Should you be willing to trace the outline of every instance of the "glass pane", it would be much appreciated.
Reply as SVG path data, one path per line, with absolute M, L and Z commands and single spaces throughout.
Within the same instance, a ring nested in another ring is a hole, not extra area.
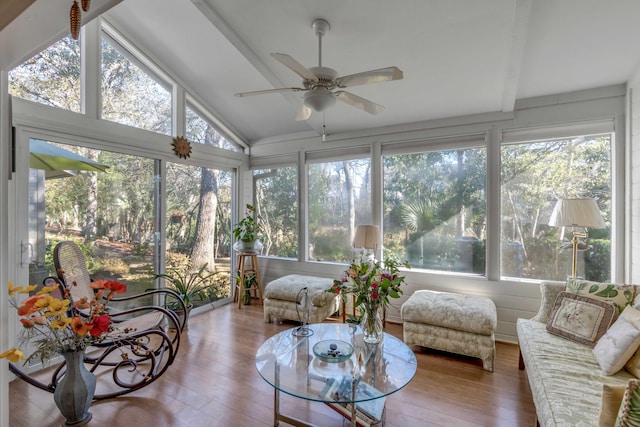
M 370 158 L 311 164 L 309 166 L 309 193 L 308 197 L 309 237 L 308 260 L 346 262 L 351 260 L 354 254 L 351 246 L 356 224 L 371 224 L 371 213 Z
M 290 258 L 297 258 L 298 252 L 297 188 L 297 180 L 296 167 L 285 167 L 276 169 L 254 171 L 255 183 L 256 206 L 262 221 L 261 225 L 264 231 L 263 246 L 262 255 Z
M 228 150 L 236 152 L 242 152 L 243 150 L 238 146 L 229 141 L 220 134 L 211 123 L 206 120 L 192 109 L 187 106 L 186 111 L 186 138 L 190 141 L 200 143 L 206 143 L 207 138 L 217 140 L 213 145 Z
M 29 239 L 32 250 L 30 269 L 30 283 L 42 283 L 42 279 L 48 275 L 55 275 L 52 256 L 54 247 L 59 241 L 72 240 L 79 244 L 86 258 L 87 266 L 92 278 L 118 280 L 127 284 L 127 294 L 135 294 L 153 287 L 153 202 L 154 187 L 152 159 L 37 140 L 30 140 Z M 39 162 L 44 149 L 47 153 L 46 162 Z M 96 163 L 101 165 L 97 168 L 91 167 Z M 77 159 L 78 155 L 86 160 Z
M 413 268 L 480 274 L 485 273 L 486 179 L 486 148 L 465 149 L 413 154 L 383 156 L 384 193 L 384 248 L 407 260 Z
M 166 273 L 176 277 L 188 277 L 202 268 L 202 276 L 206 276 L 206 280 L 200 281 L 197 275 L 191 276 L 196 280 L 190 290 L 194 291 L 189 302 L 198 306 L 230 296 L 230 231 L 232 180 L 232 173 L 215 169 L 168 163 L 167 168 L 167 188 Z
M 101 73 L 102 109 L 102 118 L 123 124 L 167 135 L 171 135 L 171 105 L 172 99 L 170 91 L 118 51 L 118 48 L 103 38 L 102 47 L 102 69 Z
M 607 227 L 602 229 L 588 229 L 589 237 L 578 252 L 578 275 L 589 280 L 604 282 L 610 280 L 611 240 L 610 230 L 611 206 L 611 135 L 595 135 L 574 138 L 505 145 L 501 148 L 502 165 L 501 208 L 501 242 L 502 246 L 501 271 L 502 276 L 545 280 L 565 280 L 571 273 L 572 262 L 571 231 L 549 226 L 549 219 L 558 198 L 595 198 Z
M 35 102 L 76 112 L 80 112 L 80 51 L 78 42 L 68 36 L 16 67 L 9 72 L 9 91 L 11 95 Z

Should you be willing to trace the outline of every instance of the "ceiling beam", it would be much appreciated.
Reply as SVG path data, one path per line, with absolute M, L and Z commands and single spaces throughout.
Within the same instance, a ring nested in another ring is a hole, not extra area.
M 502 112 L 512 112 L 514 110 L 518 87 L 526 45 L 528 29 L 529 25 L 532 0 L 515 0 L 514 7 L 514 12 L 511 30 L 511 41 L 509 45 L 509 50 L 507 58 L 503 91 Z

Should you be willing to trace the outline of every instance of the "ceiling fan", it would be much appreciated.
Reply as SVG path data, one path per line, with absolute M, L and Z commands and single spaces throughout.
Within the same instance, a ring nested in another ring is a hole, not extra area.
M 322 38 L 330 29 L 329 23 L 323 19 L 317 19 L 312 22 L 312 27 L 318 37 L 319 51 L 319 63 L 317 67 L 306 68 L 291 56 L 281 53 L 271 53 L 272 57 L 302 77 L 302 87 L 289 87 L 238 93 L 234 95 L 241 97 L 264 94 L 304 91 L 302 107 L 295 120 L 307 120 L 313 111 L 320 112 L 335 104 L 336 99 L 372 114 L 377 114 L 383 111 L 385 107 L 341 89 L 354 86 L 394 80 L 399 80 L 403 78 L 403 72 L 395 66 L 362 72 L 340 77 L 334 69 L 322 66 Z

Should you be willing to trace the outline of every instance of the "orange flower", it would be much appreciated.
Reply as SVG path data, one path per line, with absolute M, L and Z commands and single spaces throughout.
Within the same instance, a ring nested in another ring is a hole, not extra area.
M 104 289 L 109 290 L 110 290 L 109 295 L 108 293 L 107 299 L 111 299 L 116 293 L 121 294 L 126 292 L 126 285 L 120 282 L 116 281 L 106 281 L 104 284 Z
M 22 324 L 24 328 L 30 328 L 34 327 L 35 323 L 31 318 L 21 318 L 20 321 Z
M 39 310 L 33 306 L 41 299 L 45 297 L 41 295 L 33 295 L 35 296 L 28 297 L 18 309 L 17 312 L 19 316 L 24 316 L 29 315 L 34 313 Z
M 81 337 L 85 337 L 90 330 L 91 330 L 92 326 L 91 324 L 83 321 L 79 316 L 75 316 L 72 320 L 71 323 L 71 327 L 75 333 L 77 335 Z
M 89 309 L 90 307 L 90 305 L 87 297 L 83 297 L 75 303 L 75 307 L 79 309 Z

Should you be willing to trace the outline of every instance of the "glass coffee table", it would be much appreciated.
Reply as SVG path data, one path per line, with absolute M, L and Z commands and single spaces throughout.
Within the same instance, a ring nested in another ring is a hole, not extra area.
M 256 367 L 262 378 L 274 388 L 274 426 L 278 426 L 280 421 L 296 426 L 308 427 L 313 425 L 305 421 L 282 414 L 279 409 L 280 391 L 298 398 L 326 403 L 351 421 L 352 426 L 375 424 L 383 420 L 386 396 L 403 388 L 415 376 L 417 364 L 413 351 L 399 339 L 385 332 L 381 343 L 374 345 L 365 343 L 360 327 L 341 323 L 309 324 L 306 329 L 294 328 L 283 331 L 269 338 L 256 352 Z

